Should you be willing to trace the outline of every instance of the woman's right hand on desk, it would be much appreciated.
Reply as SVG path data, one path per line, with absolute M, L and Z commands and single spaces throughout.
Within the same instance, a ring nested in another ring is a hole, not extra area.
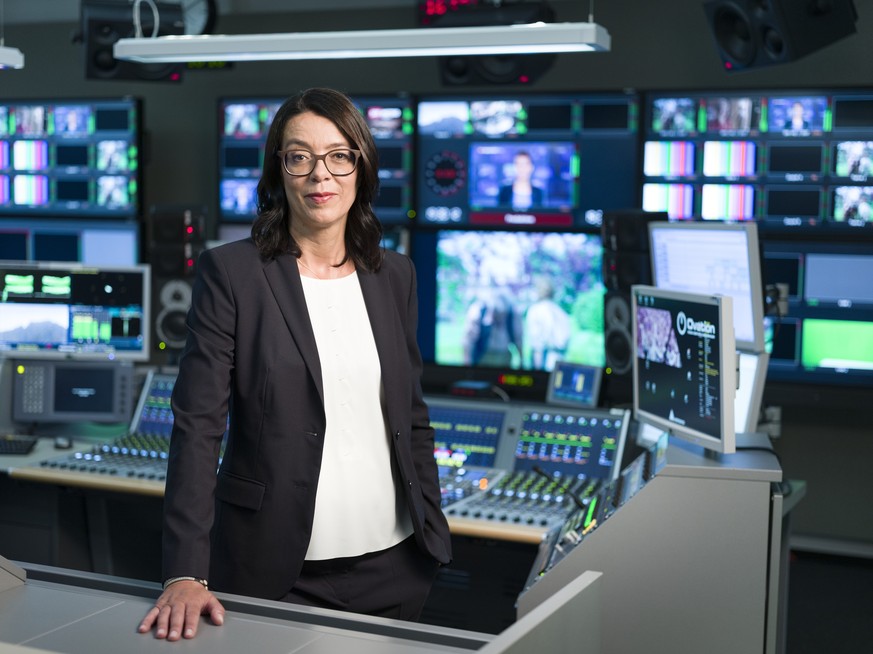
M 199 582 L 185 580 L 170 584 L 162 593 L 138 627 L 138 633 L 148 633 L 154 626 L 156 638 L 176 641 L 182 637 L 189 639 L 196 635 L 201 615 L 208 615 L 214 625 L 223 625 L 225 610 L 215 595 Z

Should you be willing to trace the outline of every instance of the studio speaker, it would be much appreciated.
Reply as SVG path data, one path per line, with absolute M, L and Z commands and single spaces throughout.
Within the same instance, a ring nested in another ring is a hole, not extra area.
M 726 70 L 736 71 L 794 61 L 856 32 L 857 13 L 852 0 L 709 0 L 703 4 L 708 25 L 715 39 L 717 49 Z
M 136 36 L 132 3 L 115 0 L 81 0 L 81 26 L 85 52 L 85 76 L 89 79 L 114 80 L 163 81 L 177 81 L 181 79 L 182 66 L 178 64 L 143 64 L 117 60 L 113 54 L 113 46 L 121 38 L 130 38 Z M 181 4 L 155 2 L 158 13 L 158 36 L 185 34 L 185 28 Z M 147 2 L 140 5 L 141 28 L 143 36 L 151 36 L 155 23 L 155 17 Z
M 186 341 L 187 335 L 186 319 L 190 304 L 197 259 L 205 247 L 205 207 L 153 206 L 149 212 L 147 227 L 148 258 L 152 271 L 152 301 L 154 358 L 161 363 L 175 365 Z
M 601 228 L 601 237 L 603 245 L 602 276 L 606 292 L 604 296 L 604 316 L 605 378 L 602 397 L 611 405 L 629 404 L 632 399 L 632 369 L 634 350 L 632 339 L 631 308 L 631 287 L 635 284 L 651 284 L 648 224 L 654 221 L 667 219 L 667 212 L 647 212 L 636 210 L 604 212 Z
M 531 55 L 499 55 L 457 56 L 441 57 L 439 63 L 441 80 L 444 85 L 451 86 L 500 84 L 531 84 L 548 70 L 554 62 L 555 54 L 533 54 Z
M 438 59 L 442 84 L 450 86 L 508 84 L 531 84 L 553 65 L 556 54 L 526 54 L 515 55 L 446 56 Z M 555 22 L 555 11 L 544 2 L 519 2 L 505 5 L 462 5 L 437 17 L 429 17 L 425 24 L 431 27 L 465 27 L 522 24 L 538 22 Z

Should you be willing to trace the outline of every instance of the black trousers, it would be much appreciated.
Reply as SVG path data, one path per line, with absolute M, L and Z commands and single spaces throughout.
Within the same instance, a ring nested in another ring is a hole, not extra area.
M 413 535 L 389 549 L 358 556 L 305 562 L 299 580 L 282 601 L 318 607 L 343 610 L 382 617 L 407 620 L 418 620 L 438 570 L 437 561 L 419 549 Z

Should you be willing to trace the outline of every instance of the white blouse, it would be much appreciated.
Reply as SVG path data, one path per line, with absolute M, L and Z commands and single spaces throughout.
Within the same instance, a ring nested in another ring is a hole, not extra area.
M 317 560 L 355 556 L 392 547 L 413 533 L 413 529 L 405 502 L 392 474 L 390 436 L 384 413 L 384 396 L 379 358 L 357 274 L 327 281 L 301 276 L 309 315 L 315 337 L 321 365 L 327 426 L 324 438 L 324 450 L 317 491 L 313 528 L 306 559 Z

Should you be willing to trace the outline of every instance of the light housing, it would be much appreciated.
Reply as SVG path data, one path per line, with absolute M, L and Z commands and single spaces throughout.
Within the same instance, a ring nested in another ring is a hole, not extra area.
M 0 45 L 0 69 L 9 68 L 20 69 L 24 67 L 24 55 L 19 49 L 7 46 Z
M 294 60 L 471 55 L 528 54 L 609 51 L 611 42 L 608 30 L 595 23 L 531 23 L 518 25 L 446 28 L 432 29 L 427 28 L 231 35 L 168 36 L 153 38 L 123 38 L 114 43 L 114 55 L 117 59 L 143 63 Z

